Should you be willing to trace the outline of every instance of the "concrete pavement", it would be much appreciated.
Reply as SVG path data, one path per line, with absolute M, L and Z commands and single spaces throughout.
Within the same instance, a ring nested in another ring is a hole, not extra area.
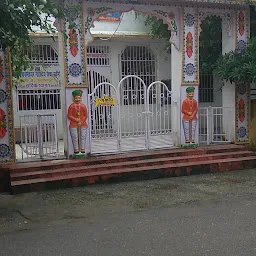
M 143 255 L 154 255 L 158 256 L 167 255 L 192 255 L 199 256 L 204 255 L 229 256 L 256 255 L 256 170 L 247 170 L 238 172 L 220 173 L 216 174 L 145 181 L 91 186 L 86 187 L 26 194 L 13 196 L 7 195 L 0 195 L 0 255 L 33 255 L 67 255 L 109 256 L 122 255 L 126 256 Z

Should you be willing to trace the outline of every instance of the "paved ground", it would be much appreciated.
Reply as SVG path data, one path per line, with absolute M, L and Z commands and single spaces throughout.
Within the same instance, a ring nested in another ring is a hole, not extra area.
M 0 255 L 46 256 L 50 255 L 85 256 L 114 256 L 118 255 L 127 256 L 147 255 L 166 256 L 192 255 L 199 256 L 209 255 L 224 256 L 256 256 L 256 170 L 248 170 L 246 171 L 224 173 L 146 181 L 91 186 L 80 188 L 24 194 L 15 196 L 5 195 L 0 195 Z

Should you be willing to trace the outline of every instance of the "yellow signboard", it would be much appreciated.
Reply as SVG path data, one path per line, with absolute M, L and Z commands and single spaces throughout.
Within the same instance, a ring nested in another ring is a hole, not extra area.
M 114 106 L 115 104 L 115 99 L 111 97 L 108 95 L 104 95 L 103 98 L 96 98 L 96 107 L 101 106 Z

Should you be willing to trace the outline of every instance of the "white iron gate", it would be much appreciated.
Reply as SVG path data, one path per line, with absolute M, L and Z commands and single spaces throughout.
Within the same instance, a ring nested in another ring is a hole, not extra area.
M 173 147 L 173 141 L 171 125 L 171 113 L 172 93 L 171 93 L 165 83 L 158 81 L 151 83 L 147 90 L 147 96 L 148 120 L 148 148 L 150 149 L 168 147 Z
M 118 151 L 118 128 L 119 130 L 118 121 L 118 112 L 117 91 L 115 87 L 111 84 L 107 82 L 104 82 L 97 85 L 92 92 L 92 93 L 88 95 L 88 111 L 89 115 L 90 133 L 90 137 L 91 153 L 97 153 L 114 152 Z
M 92 113 L 89 117 L 90 128 L 91 150 L 92 153 L 101 153 L 123 151 L 138 150 L 171 147 L 173 146 L 171 123 L 171 92 L 163 82 L 153 82 L 147 89 L 143 80 L 137 76 L 129 75 L 121 80 L 118 85 L 117 90 L 112 84 L 105 82 L 99 84 L 89 96 L 89 113 Z M 104 123 L 104 129 L 97 122 Z
M 27 159 L 34 158 L 42 158 L 52 156 L 57 156 L 59 153 L 58 143 L 57 128 L 57 119 L 55 114 L 50 114 L 48 115 L 28 115 L 20 116 L 20 123 L 21 141 L 22 159 L 27 158 Z
M 119 128 L 120 151 L 127 151 L 137 149 L 147 149 L 147 112 L 146 97 L 147 93 L 147 89 L 145 84 L 143 80 L 135 75 L 130 75 L 125 77 L 119 82 L 118 87 L 118 91 L 120 103 L 119 108 L 119 122 L 120 130 Z
M 208 145 L 212 143 L 229 142 L 231 142 L 230 128 L 230 124 L 228 124 L 228 117 L 233 114 L 232 113 L 232 109 L 231 108 L 223 107 L 202 107 L 204 108 L 199 108 L 199 143 Z

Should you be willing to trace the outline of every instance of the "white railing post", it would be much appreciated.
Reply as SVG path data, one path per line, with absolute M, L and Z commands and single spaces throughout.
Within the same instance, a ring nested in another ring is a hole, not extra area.
M 23 131 L 24 121 L 22 126 L 22 118 L 24 117 L 20 116 L 20 133 L 21 143 L 20 147 L 21 145 L 22 160 L 24 159 L 24 155 L 23 142 L 24 144 L 23 139 Z M 24 134 L 25 136 L 25 131 Z
M 212 108 L 210 105 L 207 109 L 207 145 L 210 145 L 212 143 L 213 139 L 213 117 Z
M 89 137 L 89 150 L 91 154 L 92 152 L 92 139 L 91 141 L 92 131 L 91 133 L 92 127 L 91 112 L 91 94 L 88 94 L 87 99 L 88 105 L 87 103 L 88 107 L 88 121 Z
M 58 133 L 57 130 L 58 132 L 57 127 L 58 129 L 57 124 L 57 117 L 55 113 L 54 115 L 54 132 L 55 138 L 56 152 L 57 156 L 59 153 L 59 148 L 58 137 Z
M 37 126 L 38 132 L 37 130 L 38 137 L 38 141 L 39 157 L 42 158 L 43 158 L 43 139 L 42 124 L 42 119 L 40 115 L 37 115 L 37 119 L 38 123 Z

